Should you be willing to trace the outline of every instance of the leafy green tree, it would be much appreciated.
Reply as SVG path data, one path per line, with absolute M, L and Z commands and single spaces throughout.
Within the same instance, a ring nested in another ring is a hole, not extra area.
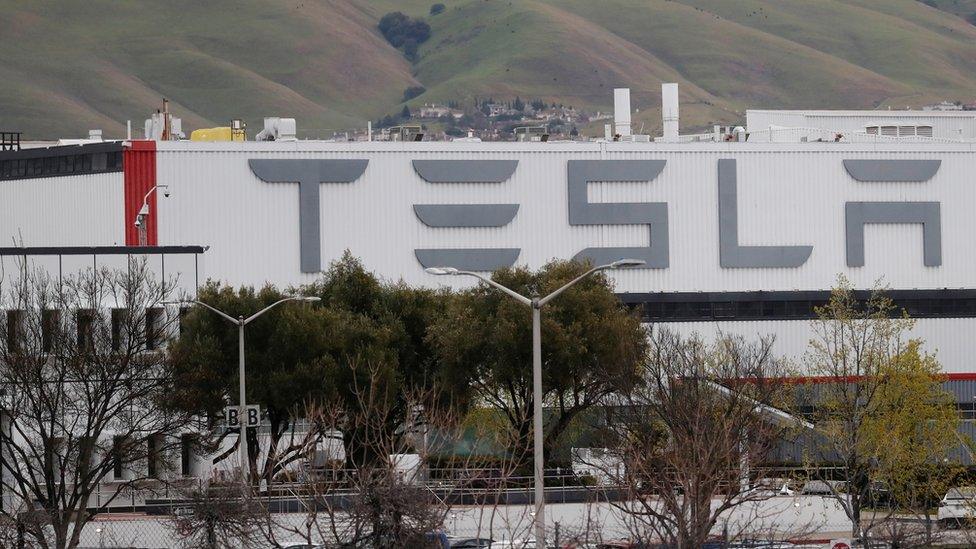
M 811 415 L 819 442 L 815 449 L 819 463 L 838 462 L 842 465 L 843 485 L 830 484 L 832 495 L 850 519 L 852 537 L 861 538 L 888 525 L 895 507 L 902 506 L 917 510 L 945 487 L 944 464 L 950 448 L 957 442 L 955 412 L 951 397 L 942 390 L 938 361 L 920 352 L 921 341 L 908 338 L 914 322 L 902 314 L 881 290 L 875 289 L 864 299 L 858 297 L 846 279 L 841 277 L 827 304 L 817 310 L 819 318 L 813 322 L 814 335 L 805 359 L 807 373 L 833 381 L 810 388 Z M 875 503 L 881 489 L 888 491 L 895 504 L 888 513 L 874 513 L 868 518 L 862 510 Z
M 545 437 L 547 456 L 552 456 L 551 449 L 575 417 L 615 392 L 627 392 L 637 380 L 637 368 L 647 349 L 646 334 L 636 314 L 628 310 L 614 294 L 609 279 L 599 274 L 584 280 L 546 306 L 542 313 L 543 395 L 548 408 Z M 470 390 L 472 399 L 503 411 L 509 427 L 511 440 L 519 449 L 529 447 L 532 430 L 532 359 L 531 312 L 527 307 L 494 289 L 481 285 L 456 295 L 443 315 L 433 322 L 429 330 L 429 337 L 441 362 L 446 386 L 453 387 L 459 396 Z M 555 261 L 535 273 L 523 268 L 498 270 L 493 275 L 494 280 L 524 295 L 545 295 L 582 273 L 587 267 L 576 262 Z
M 439 379 L 431 369 L 435 363 L 424 339 L 425 329 L 440 296 L 434 292 L 381 283 L 348 253 L 316 282 L 300 289 L 301 294 L 318 296 L 322 300 L 317 306 L 290 304 L 273 309 L 246 327 L 247 401 L 261 406 L 271 427 L 267 447 L 258 449 L 256 433 L 248 433 L 252 476 L 257 474 L 260 454 L 266 456 L 259 473 L 268 481 L 302 453 L 319 433 L 296 438 L 294 424 L 308 404 L 341 402 L 352 415 L 361 409 L 350 388 L 365 383 L 360 373 L 369 371 L 369 386 L 391 398 L 408 386 L 432 386 Z M 227 403 L 237 401 L 237 327 L 204 308 L 192 308 L 185 317 L 181 337 L 171 346 L 181 390 L 172 396 L 182 408 L 215 417 Z M 197 298 L 234 316 L 251 314 L 281 298 L 283 293 L 273 287 L 237 289 L 210 283 L 201 289 Z M 363 457 L 355 445 L 355 433 L 344 433 L 348 458 Z M 407 410 L 393 406 L 389 427 L 394 430 L 407 416 Z
M 941 368 L 934 356 L 921 353 L 919 340 L 910 340 L 904 350 L 883 366 L 876 408 L 867 417 L 865 424 L 866 441 L 876 463 L 871 477 L 876 486 L 883 486 L 889 494 L 891 504 L 903 512 L 909 512 L 923 520 L 926 526 L 923 539 L 910 541 L 932 544 L 934 532 L 931 512 L 964 468 L 960 464 L 947 461 L 950 450 L 962 442 L 958 433 L 959 419 L 954 396 L 943 389 Z M 909 541 L 901 538 L 907 535 L 918 537 L 922 532 L 885 528 L 899 543 Z M 891 521 L 896 525 L 903 521 Z
M 431 6 L 429 12 L 431 16 L 433 16 L 442 13 L 447 7 L 442 3 L 436 3 Z

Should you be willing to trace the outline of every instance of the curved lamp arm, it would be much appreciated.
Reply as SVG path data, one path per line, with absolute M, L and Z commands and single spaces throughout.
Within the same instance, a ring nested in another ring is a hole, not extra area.
M 316 302 L 321 300 L 317 297 L 295 296 L 289 296 L 278 301 L 262 309 L 243 320 L 243 324 L 246 325 L 271 309 L 283 303 L 290 301 L 295 301 Z

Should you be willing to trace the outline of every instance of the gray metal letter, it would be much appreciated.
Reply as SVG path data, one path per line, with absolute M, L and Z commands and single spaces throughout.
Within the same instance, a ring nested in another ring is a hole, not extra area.
M 248 161 L 250 169 L 259 179 L 271 183 L 299 183 L 300 260 L 302 273 L 312 273 L 321 271 L 321 256 L 320 183 L 349 183 L 359 178 L 364 173 L 369 160 L 265 159 L 253 159 Z
M 520 252 L 520 248 L 483 248 L 473 249 L 416 249 L 415 254 L 418 260 L 425 268 L 432 267 L 452 267 L 463 270 L 474 271 L 493 271 L 498 269 L 512 266 L 517 259 Z
M 414 160 L 412 164 L 418 175 L 426 181 L 432 183 L 500 183 L 511 177 L 518 164 L 518 160 Z
M 510 223 L 519 210 L 519 204 L 414 204 L 415 215 L 427 226 L 437 228 L 500 227 Z M 432 183 L 500 183 L 511 177 L 518 164 L 518 160 L 414 160 L 412 164 L 418 175 L 426 181 Z M 519 248 L 470 248 L 466 249 L 415 249 L 415 256 L 424 267 L 452 267 L 464 270 L 479 271 L 491 271 L 513 265 L 520 252 Z
M 736 159 L 719 159 L 718 164 L 720 265 L 724 268 L 787 268 L 798 267 L 804 264 L 811 254 L 813 246 L 739 246 L 738 240 L 737 184 Z
M 860 267 L 865 265 L 864 248 L 864 224 L 869 223 L 900 223 L 923 224 L 923 260 L 925 266 L 941 266 L 941 231 L 940 202 L 849 202 L 845 204 L 847 265 L 851 267 Z
M 931 179 L 940 168 L 941 160 L 891 159 L 865 159 L 861 160 L 843 160 L 844 168 L 855 180 L 865 182 L 923 182 Z
M 512 221 L 519 208 L 519 204 L 485 204 L 463 205 L 424 205 L 418 204 L 414 206 L 415 215 L 426 225 L 432 227 L 501 227 Z
M 643 259 L 647 263 L 640 268 L 667 268 L 669 264 L 668 209 L 667 202 L 653 203 L 589 203 L 587 197 L 587 183 L 592 182 L 650 181 L 658 176 L 666 165 L 666 160 L 569 160 L 568 168 L 569 225 L 597 225 L 648 224 L 651 236 L 651 244 L 647 247 L 601 247 L 587 248 L 575 255 L 574 259 L 589 259 L 596 265 L 608 263 L 623 258 Z

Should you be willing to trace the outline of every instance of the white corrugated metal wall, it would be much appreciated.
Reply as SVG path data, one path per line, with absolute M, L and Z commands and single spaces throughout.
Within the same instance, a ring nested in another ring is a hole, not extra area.
M 763 145 L 708 143 L 689 145 L 438 143 L 296 143 L 225 145 L 161 142 L 158 162 L 159 182 L 172 185 L 173 197 L 160 200 L 160 244 L 209 244 L 205 274 L 234 284 L 299 283 L 315 277 L 299 272 L 298 185 L 261 183 L 246 166 L 249 158 L 369 158 L 364 176 L 350 184 L 321 185 L 322 264 L 339 257 L 346 248 L 385 278 L 427 285 L 469 283 L 464 280 L 445 281 L 426 274 L 414 255 L 415 248 L 482 247 L 520 247 L 518 263 L 536 267 L 553 258 L 569 258 L 588 246 L 645 246 L 649 237 L 646 225 L 569 226 L 568 219 L 566 165 L 568 159 L 667 159 L 665 171 L 652 182 L 590 184 L 588 195 L 593 202 L 668 202 L 671 268 L 635 270 L 614 275 L 620 292 L 827 289 L 842 272 L 859 287 L 871 287 L 878 279 L 894 288 L 976 288 L 976 242 L 971 239 L 976 189 L 971 180 L 976 158 L 970 146 L 942 145 L 837 146 L 833 144 Z M 869 225 L 865 231 L 866 267 L 846 268 L 844 205 L 846 201 L 937 201 L 941 203 L 943 265 L 923 267 L 920 225 Z M 722 269 L 718 262 L 717 160 L 730 157 L 738 160 L 739 244 L 744 245 L 814 245 L 812 255 L 802 267 L 783 269 Z M 429 184 L 410 167 L 413 159 L 492 159 L 519 159 L 519 165 L 511 179 L 501 184 Z M 416 219 L 411 206 L 426 203 L 519 203 L 519 212 L 509 225 L 497 228 L 429 228 Z M 843 168 L 842 159 L 889 158 L 942 159 L 941 170 L 926 183 L 866 183 L 854 181 Z
M 802 370 L 804 356 L 814 335 L 810 320 L 793 320 L 788 321 L 729 321 L 656 323 L 649 326 L 654 330 L 665 329 L 687 337 L 695 333 L 707 341 L 712 341 L 721 334 L 744 337 L 747 341 L 756 341 L 764 336 L 774 338 L 773 351 L 775 356 L 788 360 Z M 909 337 L 923 340 L 922 351 L 934 355 L 940 362 L 945 373 L 966 373 L 975 372 L 976 343 L 972 337 L 976 332 L 976 318 L 935 318 L 931 319 L 917 319 Z M 975 392 L 970 397 L 976 398 Z

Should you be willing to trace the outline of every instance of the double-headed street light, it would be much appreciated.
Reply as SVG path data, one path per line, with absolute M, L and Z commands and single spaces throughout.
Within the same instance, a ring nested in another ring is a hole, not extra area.
M 320 301 L 320 297 L 288 296 L 268 306 L 246 318 L 242 315 L 236 318 L 206 303 L 197 300 L 169 301 L 163 302 L 163 304 L 196 304 L 204 307 L 216 313 L 223 318 L 238 326 L 239 354 L 239 400 L 240 444 L 242 476 L 246 478 L 249 472 L 249 455 L 245 424 L 246 412 L 246 397 L 244 335 L 245 326 L 273 308 L 283 303 L 291 301 L 316 302 Z
M 621 259 L 612 263 L 592 268 L 551 293 L 544 297 L 526 297 L 480 274 L 451 267 L 433 267 L 425 269 L 427 273 L 435 275 L 464 275 L 474 277 L 503 292 L 532 309 L 533 355 L 533 415 L 535 511 L 534 515 L 536 546 L 541 547 L 545 542 L 544 493 L 543 424 L 541 348 L 541 308 L 553 299 L 577 283 L 596 272 L 644 265 L 646 261 L 634 259 Z

